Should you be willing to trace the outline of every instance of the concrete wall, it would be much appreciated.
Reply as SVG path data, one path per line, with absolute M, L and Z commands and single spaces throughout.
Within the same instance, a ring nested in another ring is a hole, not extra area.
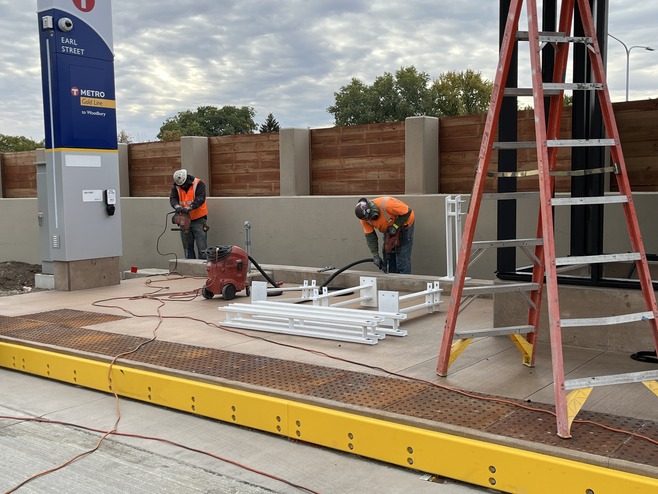
M 37 198 L 14 199 L 6 198 L 0 200 L 0 232 L 0 261 L 16 261 L 32 263 L 41 263 L 39 236 Z
M 251 255 L 258 263 L 306 266 L 321 268 L 330 265 L 340 268 L 350 263 L 370 256 L 360 224 L 354 216 L 354 206 L 359 198 L 355 196 L 323 197 L 298 196 L 300 197 L 208 198 L 209 220 L 208 245 L 237 245 L 244 248 L 246 243 L 245 222 L 251 223 Z M 124 266 L 169 268 L 167 262 L 174 255 L 162 256 L 156 253 L 156 240 L 162 233 L 157 249 L 162 253 L 173 253 L 182 256 L 179 233 L 170 231 L 170 217 L 164 218 L 170 209 L 167 199 L 153 198 L 122 198 L 122 208 L 124 227 Z M 444 213 L 444 196 L 401 196 L 417 213 L 417 222 L 412 263 L 414 273 L 438 275 L 445 274 Z M 363 264 L 359 269 L 371 269 Z
M 339 268 L 370 255 L 360 226 L 353 213 L 358 196 L 301 196 L 297 197 L 209 198 L 209 245 L 232 245 L 245 246 L 245 221 L 251 222 L 251 256 L 260 263 L 304 266 L 321 268 L 330 265 Z M 168 259 L 183 255 L 178 232 L 171 231 L 171 211 L 167 198 L 125 198 L 121 199 L 123 249 L 120 269 L 125 270 L 132 266 L 168 269 Z M 398 195 L 416 211 L 417 217 L 412 264 L 413 274 L 441 276 L 446 275 L 445 216 L 445 195 Z M 0 228 L 3 233 L 0 237 L 0 259 L 40 263 L 37 198 L 0 199 Z M 658 208 L 658 193 L 635 193 L 634 197 L 647 253 L 658 253 L 658 232 L 655 226 L 655 212 Z M 623 252 L 628 250 L 628 238 L 620 205 L 610 205 L 606 207 L 605 246 L 607 252 Z M 537 200 L 529 199 L 518 202 L 518 237 L 535 237 L 537 217 Z M 494 202 L 483 201 L 475 240 L 490 240 L 496 237 L 496 206 Z M 555 220 L 558 256 L 568 255 L 569 208 L 557 208 Z M 469 271 L 469 277 L 485 279 L 494 279 L 496 256 L 493 250 L 484 254 Z M 518 265 L 529 264 L 523 254 L 518 254 Z M 371 269 L 365 264 L 358 269 Z

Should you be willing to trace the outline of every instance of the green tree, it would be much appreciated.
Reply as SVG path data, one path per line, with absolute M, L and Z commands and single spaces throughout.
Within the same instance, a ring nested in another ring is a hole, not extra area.
M 21 136 L 12 136 L 0 134 L 0 152 L 9 152 L 32 151 L 38 148 L 41 148 L 45 146 L 44 140 L 38 141 L 34 141 L 33 139 Z
M 196 111 L 187 110 L 179 112 L 176 116 L 167 119 L 160 128 L 157 138 L 164 141 L 179 139 L 183 136 L 201 136 L 205 137 L 240 134 L 253 134 L 258 125 L 254 122 L 255 111 L 253 108 L 244 106 L 240 108 L 232 106 L 226 106 L 219 108 L 212 106 L 197 107 Z
M 279 132 L 280 126 L 278 122 L 274 117 L 273 113 L 269 113 L 264 123 L 260 125 L 259 129 L 259 133 L 264 133 Z
M 350 84 L 341 87 L 340 92 L 334 93 L 335 103 L 326 110 L 334 115 L 335 125 L 339 126 L 356 125 L 377 122 L 375 112 L 378 105 L 375 105 L 375 96 L 371 88 L 358 79 L 353 78 Z
M 376 78 L 371 87 L 354 77 L 348 85 L 341 87 L 340 92 L 334 93 L 335 103 L 326 110 L 334 116 L 335 125 L 341 126 L 403 120 L 407 117 L 424 115 L 435 116 L 461 115 L 486 112 L 488 106 L 493 84 L 482 78 L 481 74 L 470 70 L 461 73 L 451 72 L 444 73 L 436 80 L 432 81 L 427 73 L 418 71 L 414 66 L 400 68 L 395 74 L 387 73 Z
M 459 73 L 451 71 L 442 74 L 432 84 L 430 90 L 430 111 L 432 115 L 439 116 L 473 115 L 486 112 L 488 108 L 494 83 L 482 78 L 481 73 L 469 69 Z

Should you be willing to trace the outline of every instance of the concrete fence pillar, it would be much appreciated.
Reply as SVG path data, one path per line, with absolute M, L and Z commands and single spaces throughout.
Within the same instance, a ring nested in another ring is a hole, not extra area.
M 118 143 L 118 155 L 119 177 L 119 192 L 121 197 L 130 197 L 130 184 L 129 161 L 129 144 L 125 143 Z
M 209 145 L 208 138 L 195 136 L 181 137 L 181 167 L 186 169 L 188 173 L 205 182 L 208 196 L 210 193 L 211 187 L 210 178 Z
M 418 116 L 405 118 L 405 194 L 439 194 L 439 119 L 435 117 Z
M 303 196 L 311 194 L 311 178 L 310 133 L 310 129 L 292 128 L 279 130 L 280 175 L 280 196 Z

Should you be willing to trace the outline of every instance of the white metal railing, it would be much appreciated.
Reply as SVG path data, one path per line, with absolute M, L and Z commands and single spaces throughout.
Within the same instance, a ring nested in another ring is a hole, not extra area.
M 364 307 L 377 307 L 377 277 L 368 277 L 362 276 L 360 279 L 360 285 L 343 289 L 330 291 L 327 287 L 322 287 L 322 294 L 318 288 L 313 289 L 313 293 L 311 297 L 313 305 L 324 306 L 341 307 L 358 303 Z M 341 302 L 331 302 L 336 297 L 350 294 L 355 292 L 359 292 L 357 296 Z
M 378 307 L 380 311 L 392 313 L 399 313 L 408 314 L 425 309 L 429 313 L 436 311 L 441 303 L 440 297 L 441 291 L 439 282 L 427 282 L 427 290 L 416 292 L 401 296 L 395 291 L 380 291 L 378 294 Z M 406 307 L 400 307 L 400 303 L 404 303 L 411 300 L 417 299 L 424 297 L 424 302 L 414 305 Z M 385 320 L 383 324 L 396 327 L 397 323 L 392 320 Z
M 344 309 L 336 309 L 329 307 L 310 306 L 279 302 L 258 301 L 250 304 L 234 303 L 219 308 L 218 310 L 226 314 L 226 318 L 221 324 L 229 327 L 273 333 L 278 333 L 374 345 L 381 339 L 385 338 L 385 334 L 377 331 L 377 326 L 383 321 L 384 316 L 353 309 L 351 313 L 346 313 Z
M 462 204 L 466 202 L 460 194 L 456 196 L 446 196 L 445 201 L 445 217 L 446 239 L 446 276 L 441 279 L 454 280 L 456 263 L 460 248 L 463 228 L 462 225 L 462 218 L 467 214 L 462 211 Z
M 332 291 L 322 286 L 322 294 L 315 281 L 305 281 L 302 286 L 272 289 L 268 288 L 266 282 L 254 281 L 251 287 L 251 304 L 259 304 L 268 300 L 268 291 L 302 291 L 302 298 L 280 300 L 279 305 L 287 307 L 292 319 L 296 316 L 309 321 L 315 314 L 327 314 L 318 309 L 328 309 L 338 317 L 355 317 L 358 321 L 364 316 L 368 318 L 377 317 L 377 323 L 372 330 L 372 334 L 403 336 L 407 336 L 407 331 L 400 328 L 399 324 L 409 313 L 425 310 L 429 313 L 435 312 L 441 303 L 440 296 L 441 290 L 439 281 L 429 282 L 425 290 L 400 296 L 397 291 L 378 291 L 376 277 L 360 277 L 360 285 Z M 313 336 L 306 331 L 307 325 L 299 326 L 291 323 L 292 333 L 308 336 Z M 302 311 L 295 309 L 296 303 L 312 301 L 313 305 Z M 423 302 L 402 308 L 400 305 L 419 298 L 424 298 Z M 358 295 L 336 303 L 335 298 L 354 293 L 358 291 Z M 364 307 L 377 308 L 377 311 L 344 307 L 356 304 Z M 262 320 L 266 314 L 255 313 L 256 317 Z M 367 331 L 359 338 L 368 340 Z M 251 309 L 243 309 L 244 314 L 248 313 Z M 364 329 L 359 321 L 356 326 Z M 236 309 L 235 304 L 231 308 L 235 313 Z M 226 313 L 227 309 L 220 309 Z

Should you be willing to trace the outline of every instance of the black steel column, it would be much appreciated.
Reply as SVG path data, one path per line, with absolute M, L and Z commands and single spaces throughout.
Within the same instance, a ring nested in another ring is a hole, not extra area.
M 505 97 L 502 103 L 498 129 L 499 141 L 518 141 L 518 105 L 516 97 Z M 516 201 L 512 200 L 498 201 L 497 210 L 497 239 L 514 239 L 517 235 L 517 227 L 516 216 L 517 212 Z M 511 247 L 497 249 L 497 273 L 501 275 L 515 273 L 517 269 L 516 262 L 516 249 Z M 542 30 L 552 32 L 556 30 L 557 15 L 557 0 L 545 0 L 542 7 Z M 498 150 L 498 170 L 502 172 L 517 171 L 517 150 Z M 542 77 L 544 81 L 551 82 L 553 77 L 555 54 L 553 49 L 546 47 L 542 52 Z M 511 59 L 506 87 L 518 88 L 518 43 Z M 499 15 L 499 43 L 502 42 L 506 20 L 511 0 L 501 0 Z M 499 177 L 498 182 L 498 192 L 517 192 L 517 179 L 513 177 Z M 545 98 L 546 118 L 548 119 L 550 98 Z
M 603 253 L 603 230 L 604 210 L 603 205 L 572 206 L 571 215 L 571 242 L 570 247 L 572 255 L 595 255 Z M 605 130 L 598 96 L 595 91 L 573 91 L 572 135 L 573 139 L 594 139 L 605 138 Z M 608 148 L 598 147 L 585 147 L 583 148 L 572 148 L 572 170 L 592 169 L 604 166 Z M 578 177 L 573 177 L 571 181 L 572 196 L 579 197 L 599 196 L 604 194 L 605 181 L 603 173 Z M 608 0 L 589 0 L 596 25 L 597 36 L 603 59 L 606 60 L 607 44 L 607 22 Z M 588 53 L 585 45 L 576 42 L 574 48 L 573 71 L 574 82 L 594 82 Z M 602 277 L 602 265 L 592 263 L 590 279 L 592 284 L 598 284 Z M 574 36 L 584 36 L 583 27 L 577 9 L 574 24 Z
M 517 97 L 504 97 L 502 101 L 498 126 L 498 138 L 499 142 L 517 141 Z M 516 210 L 516 200 L 500 200 L 497 204 L 497 239 L 516 239 Z M 497 252 L 497 273 L 511 273 L 516 271 L 516 248 L 499 248 Z M 517 171 L 517 150 L 502 150 L 498 151 L 498 171 L 502 172 Z M 518 42 L 516 42 L 511 60 L 505 87 L 518 88 Z M 511 0 L 501 0 L 499 6 L 499 48 L 502 41 Z M 513 177 L 499 177 L 497 189 L 498 193 L 509 192 L 517 192 L 517 179 Z

